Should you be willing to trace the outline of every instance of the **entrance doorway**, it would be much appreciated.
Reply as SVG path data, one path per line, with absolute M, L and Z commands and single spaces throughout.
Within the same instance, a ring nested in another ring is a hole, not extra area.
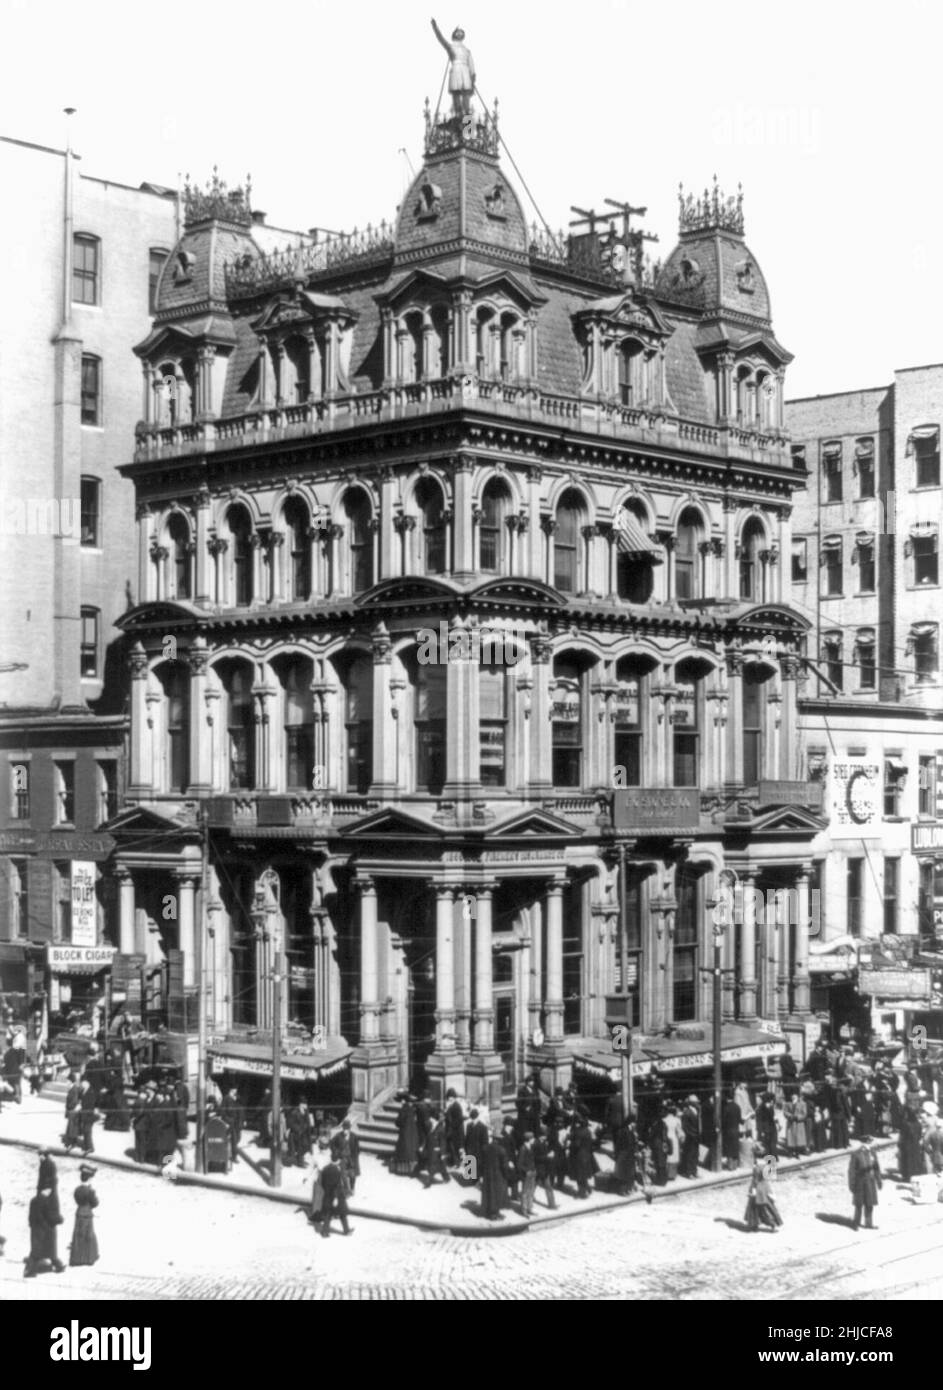
M 513 1088 L 517 1083 L 516 1008 L 515 992 L 511 990 L 495 990 L 494 995 L 494 1040 L 495 1050 L 501 1058 L 504 1066 L 504 1088 Z

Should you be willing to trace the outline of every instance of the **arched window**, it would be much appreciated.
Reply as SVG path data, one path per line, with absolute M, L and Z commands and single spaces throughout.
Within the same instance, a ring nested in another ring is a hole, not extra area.
M 422 560 L 423 572 L 427 574 L 444 573 L 446 565 L 446 528 L 442 490 L 437 482 L 425 477 L 416 488 L 416 500 L 422 517 Z
M 750 368 L 744 365 L 737 370 L 734 383 L 735 395 L 735 406 L 737 421 L 741 426 L 746 427 L 753 423 L 754 415 L 755 388 Z
M 617 354 L 618 396 L 621 403 L 627 406 L 638 406 L 645 400 L 644 377 L 645 364 L 643 346 L 635 339 L 626 339 L 619 346 Z
M 483 665 L 480 669 L 479 697 L 480 701 L 479 716 L 480 780 L 483 787 L 504 787 L 506 783 L 507 707 L 507 667 L 502 665 Z
M 506 540 L 506 521 L 510 508 L 509 492 L 503 483 L 493 479 L 486 485 L 482 499 L 481 518 L 479 525 L 479 568 L 486 573 L 499 573 L 503 571 Z
M 511 313 L 504 313 L 500 320 L 500 358 L 499 371 L 502 382 L 512 382 L 518 380 L 521 374 L 520 349 L 523 341 L 518 317 Z
M 479 377 L 489 377 L 493 375 L 493 362 L 492 331 L 494 314 L 489 309 L 479 308 L 475 320 L 476 371 Z
M 171 559 L 173 567 L 174 596 L 178 599 L 190 599 L 192 595 L 192 549 L 189 527 L 186 520 L 178 511 L 170 516 L 167 529 L 171 545 Z
M 365 654 L 356 656 L 349 664 L 344 682 L 345 692 L 346 774 L 346 789 L 350 793 L 366 794 L 373 780 L 373 660 Z
M 447 668 L 444 664 L 417 664 L 415 670 L 416 787 L 439 796 L 445 781 L 446 769 Z
M 552 733 L 552 766 L 553 786 L 563 788 L 579 788 L 583 783 L 583 673 L 580 663 L 572 657 L 557 657 L 553 663 L 553 686 L 551 695 Z
M 428 374 L 439 377 L 444 377 L 450 368 L 449 353 L 449 321 L 447 309 L 439 305 L 432 309 L 430 316 L 433 328 L 432 346 L 437 360 L 429 363 Z
M 739 569 L 740 585 L 740 597 L 743 599 L 763 601 L 762 567 L 759 554 L 764 545 L 765 535 L 762 523 L 755 517 L 746 522 L 741 535 Z
M 616 578 L 618 596 L 628 602 L 645 603 L 651 599 L 654 585 L 654 564 L 658 562 L 654 544 L 647 541 L 648 519 L 642 506 L 638 503 L 626 502 L 622 509 L 622 516 L 616 518 L 615 528 L 616 532 L 617 564 Z
M 704 666 L 696 661 L 686 660 L 679 663 L 675 675 L 675 691 L 672 714 L 673 764 L 673 785 L 677 787 L 695 787 L 699 785 L 700 760 L 700 730 L 703 719 L 702 707 Z
M 701 536 L 701 519 L 699 513 L 693 509 L 689 508 L 683 511 L 678 523 L 675 553 L 675 596 L 678 600 L 699 598 L 699 560 L 698 547 Z
M 226 726 L 227 730 L 228 782 L 229 790 L 254 790 L 256 779 L 254 699 L 252 691 L 253 675 L 251 667 L 241 661 L 219 663 L 217 670 L 226 698 Z
M 769 678 L 769 672 L 758 666 L 746 666 L 743 673 L 742 695 L 743 778 L 744 786 L 757 786 L 763 771 L 763 746 L 764 706 L 766 702 L 765 686 Z
M 675 918 L 675 929 L 672 941 L 673 959 L 673 984 L 672 1021 L 692 1021 L 697 1015 L 698 924 L 703 914 L 698 911 L 699 878 L 688 865 L 681 865 L 676 873 L 675 892 L 677 907 Z
M 403 321 L 404 336 L 402 342 L 403 353 L 402 366 L 402 380 L 407 383 L 421 381 L 424 374 L 424 326 L 422 313 L 417 311 L 406 315 Z
M 563 494 L 556 511 L 556 526 L 553 537 L 554 547 L 554 586 L 563 593 L 577 593 L 579 578 L 579 562 L 580 530 L 584 514 L 583 500 L 580 494 L 571 489 Z
M 775 425 L 774 414 L 774 403 L 775 379 L 770 373 L 761 371 L 756 374 L 755 382 L 756 402 L 756 421 L 762 430 L 770 429 Z
M 344 500 L 344 510 L 348 527 L 350 562 L 350 580 L 351 592 L 355 594 L 363 592 L 373 585 L 373 542 L 372 511 L 370 501 L 362 491 L 357 490 L 346 493 Z
M 244 506 L 239 505 L 231 508 L 226 516 L 231 538 L 233 586 L 233 598 L 235 606 L 249 606 L 253 599 L 253 555 L 251 522 L 248 512 Z
M 652 664 L 649 658 L 629 656 L 618 661 L 616 669 L 616 687 L 614 699 L 614 763 L 619 772 L 619 784 L 628 787 L 639 787 L 643 785 L 645 767 L 643 742 L 646 735 L 649 704 L 648 677 Z
M 281 672 L 284 695 L 284 731 L 285 785 L 287 790 L 311 789 L 314 784 L 313 773 L 313 697 L 311 689 L 312 665 L 310 661 L 293 655 L 284 662 Z
M 182 792 L 187 790 L 189 782 L 189 677 L 186 671 L 174 664 L 157 673 L 165 695 L 166 732 L 167 736 L 166 772 L 167 791 Z
M 304 501 L 298 497 L 290 497 L 284 506 L 284 517 L 288 554 L 286 597 L 295 602 L 308 601 L 311 593 L 311 543 L 309 537 L 310 519 L 308 509 Z

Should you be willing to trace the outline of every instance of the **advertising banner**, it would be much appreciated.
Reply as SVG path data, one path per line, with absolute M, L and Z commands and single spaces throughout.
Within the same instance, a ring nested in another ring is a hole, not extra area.
M 859 838 L 864 835 L 880 836 L 883 790 L 882 771 L 879 765 L 855 760 L 833 761 L 829 767 L 829 806 L 830 832 L 833 839 Z
M 95 893 L 96 873 L 95 863 L 82 861 L 72 861 L 71 870 L 71 916 L 72 944 L 83 947 L 95 946 L 97 934 L 96 929 L 96 897 Z

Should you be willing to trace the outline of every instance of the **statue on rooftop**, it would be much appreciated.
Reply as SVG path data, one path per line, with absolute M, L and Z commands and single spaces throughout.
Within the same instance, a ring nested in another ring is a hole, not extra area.
M 475 87 L 475 70 L 472 55 L 464 43 L 465 33 L 460 27 L 454 30 L 451 37 L 451 42 L 446 39 L 433 17 L 431 24 L 436 37 L 448 54 L 450 60 L 449 81 L 449 91 L 452 97 L 454 115 L 467 116 L 471 111 L 471 100 Z

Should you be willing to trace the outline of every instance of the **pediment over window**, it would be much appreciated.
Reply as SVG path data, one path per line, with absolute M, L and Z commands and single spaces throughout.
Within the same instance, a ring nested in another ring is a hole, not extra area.
M 406 303 L 420 303 L 429 299 L 431 293 L 458 290 L 470 290 L 474 300 L 499 297 L 523 310 L 534 308 L 546 302 L 546 298 L 529 277 L 509 270 L 488 268 L 480 273 L 469 267 L 466 261 L 457 259 L 453 262 L 440 263 L 437 269 L 425 268 L 412 269 L 397 278 L 376 296 L 377 304 L 395 311 Z
M 499 843 L 524 839 L 544 842 L 565 840 L 571 842 L 574 837 L 582 838 L 583 828 L 547 811 L 529 809 L 517 813 L 503 822 L 491 827 L 482 840 L 483 847 L 493 846 L 495 841 Z
M 788 608 L 777 604 L 768 604 L 756 605 L 744 604 L 730 612 L 729 619 L 732 628 L 739 630 L 746 628 L 785 631 L 798 634 L 807 632 L 812 626 L 811 622 Z
M 251 324 L 255 332 L 261 335 L 280 329 L 290 329 L 320 322 L 326 319 L 338 319 L 351 324 L 357 321 L 357 315 L 348 308 L 341 298 L 304 291 L 297 291 L 290 295 L 281 295 L 270 301 L 259 318 Z
M 162 625 L 178 624 L 191 618 L 202 611 L 193 602 L 177 602 L 141 603 L 122 614 L 115 621 L 115 625 L 121 630 L 128 633 L 151 630 Z
M 358 599 L 358 606 L 365 609 L 394 607 L 399 605 L 410 608 L 423 604 L 441 604 L 457 598 L 463 592 L 456 585 L 443 579 L 417 575 L 396 577 L 381 581 Z
M 752 838 L 770 839 L 780 837 L 792 839 L 804 839 L 814 837 L 827 827 L 827 817 L 817 815 L 805 808 L 792 806 L 787 808 L 776 808 L 756 816 L 749 821 L 737 823 L 737 829 L 748 829 Z
M 542 582 L 521 577 L 508 576 L 488 580 L 468 593 L 468 598 L 477 602 L 487 599 L 490 604 L 508 603 L 540 607 L 566 608 L 566 601 L 557 590 Z
M 732 354 L 736 362 L 747 360 L 757 364 L 763 363 L 773 369 L 787 366 L 793 359 L 793 355 L 782 346 L 771 331 L 753 331 L 743 334 L 722 321 L 715 320 L 699 326 L 695 340 L 698 352 L 708 357 L 719 353 Z
M 344 827 L 344 838 L 363 839 L 388 838 L 415 841 L 419 839 L 428 841 L 441 840 L 442 834 L 440 829 L 417 816 L 395 809 L 383 809 L 372 812 L 363 818 Z
M 157 356 L 184 351 L 192 352 L 199 345 L 210 344 L 220 347 L 232 348 L 237 340 L 231 320 L 224 315 L 210 314 L 191 319 L 175 321 L 155 327 L 149 335 L 133 349 L 136 354 L 146 360 L 152 360 Z
M 663 341 L 671 335 L 673 328 L 655 303 L 637 299 L 631 291 L 599 299 L 585 305 L 572 315 L 577 326 L 598 322 L 616 336 L 638 336 L 645 342 Z

